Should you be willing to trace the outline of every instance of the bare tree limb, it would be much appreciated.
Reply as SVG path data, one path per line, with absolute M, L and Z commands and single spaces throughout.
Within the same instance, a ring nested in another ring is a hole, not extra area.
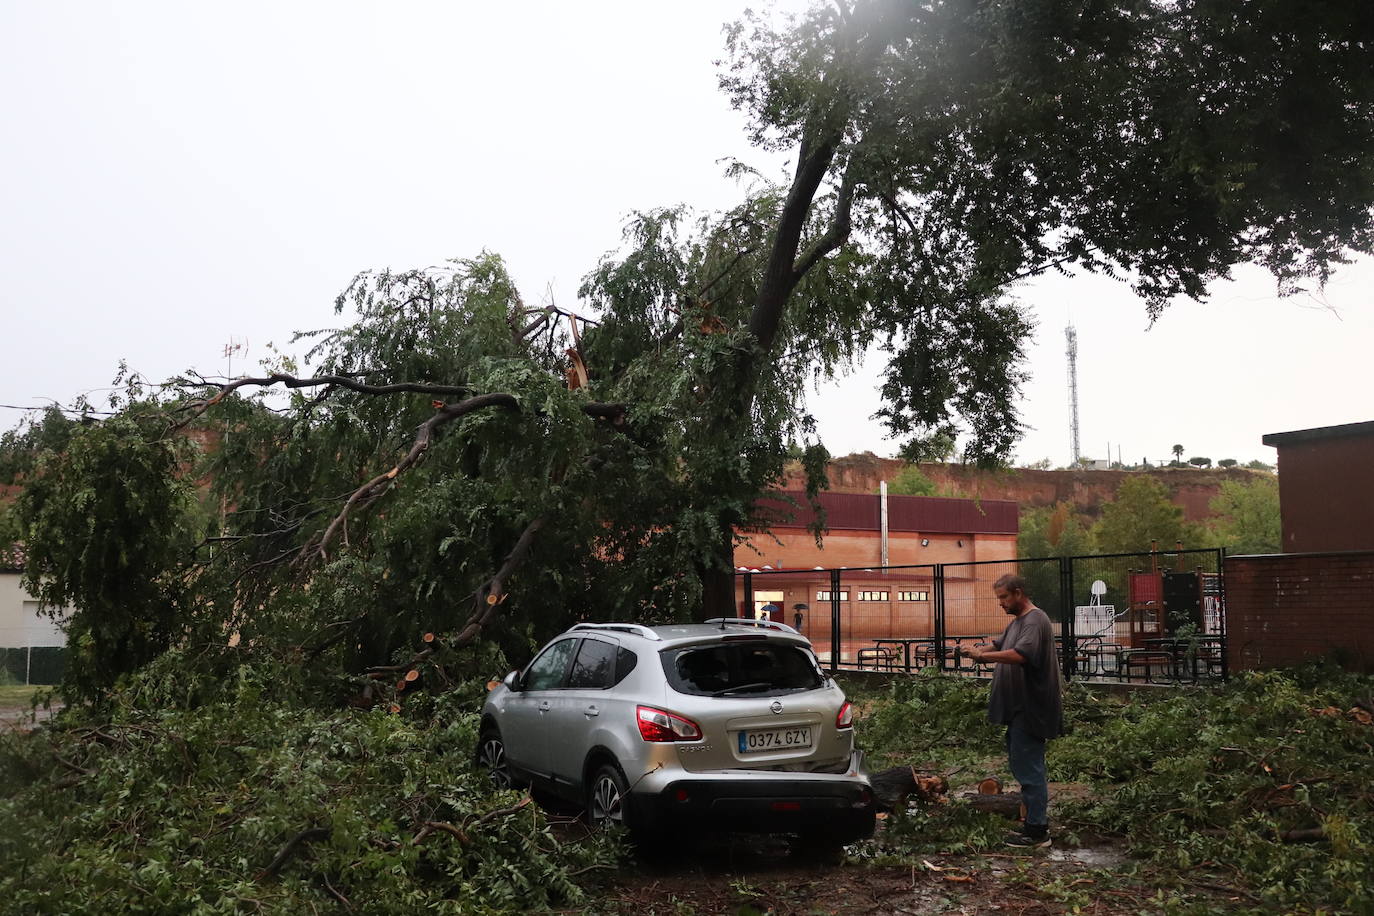
M 351 913 L 356 911 L 348 898 L 335 888 L 329 881 L 326 875 L 321 874 L 319 877 L 326 891 L 344 907 L 346 911 Z
M 216 394 L 207 399 L 190 401 L 178 410 L 189 412 L 189 416 L 173 428 L 181 428 L 237 389 L 250 386 L 271 387 L 280 384 L 292 389 L 315 387 L 331 385 L 366 394 L 420 393 L 429 394 L 465 395 L 471 393 L 471 387 L 427 383 L 407 382 L 384 385 L 372 385 L 356 380 L 372 372 L 353 373 L 329 375 L 303 379 L 284 373 L 273 373 L 264 377 L 246 377 L 237 379 L 222 386 Z
M 410 450 L 392 469 L 377 476 L 354 491 L 338 514 L 313 546 L 309 544 L 302 548 L 303 553 L 322 556 L 354 507 L 376 497 L 400 474 L 415 464 L 430 446 L 433 434 L 437 428 L 472 412 L 491 407 L 518 408 L 518 401 L 514 396 L 502 393 L 491 393 L 472 397 L 458 403 L 445 405 L 419 428 Z
M 498 817 L 511 815 L 520 811 L 531 803 L 533 797 L 526 795 L 513 806 L 491 810 L 477 818 L 460 826 L 444 821 L 424 821 L 421 830 L 417 834 L 413 842 L 417 844 L 435 831 L 443 832 L 455 837 L 464 847 L 471 842 L 468 830 Z
M 897 200 L 887 192 L 881 190 L 877 192 L 878 197 L 887 205 L 894 215 L 899 216 L 907 225 L 914 236 L 920 236 L 920 230 L 905 208 L 903 208 Z
M 255 878 L 259 881 L 276 874 L 300 845 L 309 841 L 327 838 L 331 832 L 330 828 L 317 827 L 304 830 L 289 839 L 272 860 Z
M 483 824 L 495 818 L 516 813 L 527 806 L 532 802 L 532 796 L 526 795 L 517 803 L 509 807 L 491 810 L 478 817 L 470 822 L 464 822 L 464 828 L 470 828 Z
M 830 225 L 824 234 L 813 243 L 800 257 L 793 271 L 792 283 L 793 287 L 824 257 L 844 244 L 850 234 L 852 227 L 851 213 L 856 184 L 852 161 L 846 171 L 837 194 L 835 211 Z
M 474 610 L 457 635 L 449 644 L 456 647 L 464 646 L 472 642 L 494 615 L 497 607 L 505 598 L 504 583 L 511 573 L 524 561 L 531 549 L 537 534 L 547 523 L 546 517 L 539 517 L 529 523 L 497 572 L 477 589 L 474 595 Z
M 704 298 L 709 291 L 718 283 L 731 273 L 742 259 L 755 251 L 751 246 L 737 252 L 720 273 L 701 288 L 696 295 L 698 299 Z

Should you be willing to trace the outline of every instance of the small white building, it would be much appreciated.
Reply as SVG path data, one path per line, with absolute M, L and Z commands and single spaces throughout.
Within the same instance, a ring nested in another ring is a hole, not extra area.
M 50 653 L 35 653 L 31 650 L 61 648 L 66 646 L 66 635 L 62 628 L 60 617 L 56 619 L 41 612 L 42 604 L 22 587 L 22 552 L 14 548 L 0 551 L 0 655 L 4 656 L 3 667 L 10 677 L 21 682 L 29 681 L 31 656 Z
M 59 621 L 40 613 L 41 604 L 22 588 L 20 572 L 6 570 L 0 573 L 0 648 L 39 647 L 63 647 L 67 642 Z

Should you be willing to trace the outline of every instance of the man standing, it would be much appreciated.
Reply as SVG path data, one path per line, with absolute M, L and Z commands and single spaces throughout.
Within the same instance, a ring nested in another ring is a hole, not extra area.
M 993 641 L 993 649 L 974 647 L 963 650 L 974 662 L 995 662 L 988 712 L 989 721 L 1007 726 L 1006 740 L 1010 770 L 1020 784 L 1026 813 L 1022 831 L 1007 836 L 1006 844 L 1015 847 L 1049 847 L 1048 784 L 1045 761 L 1046 741 L 1062 734 L 1062 695 L 1052 624 L 1045 612 L 1034 605 L 1026 592 L 1026 579 L 1016 575 L 1002 575 L 994 584 L 994 591 L 1002 610 L 1013 617 L 1000 638 Z

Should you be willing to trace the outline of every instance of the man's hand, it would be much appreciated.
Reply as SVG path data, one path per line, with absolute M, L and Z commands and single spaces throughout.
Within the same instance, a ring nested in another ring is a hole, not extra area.
M 985 653 L 983 649 L 977 646 L 967 646 L 969 647 L 960 646 L 959 651 L 966 657 L 975 662 L 981 661 L 981 656 Z

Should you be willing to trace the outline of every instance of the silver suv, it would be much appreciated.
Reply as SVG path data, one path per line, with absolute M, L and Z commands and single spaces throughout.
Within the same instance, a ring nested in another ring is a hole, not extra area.
M 664 829 L 704 827 L 733 831 L 795 833 L 820 844 L 839 844 L 870 836 L 874 830 L 875 800 L 854 745 L 852 709 L 838 686 L 822 670 L 807 639 L 788 626 L 765 621 L 719 619 L 700 624 L 648 627 L 632 624 L 578 624 L 549 643 L 522 672 L 511 672 L 490 694 L 483 707 L 477 759 L 500 785 L 531 785 L 537 794 L 570 800 L 584 807 L 589 821 L 624 823 L 638 839 L 650 838 Z

